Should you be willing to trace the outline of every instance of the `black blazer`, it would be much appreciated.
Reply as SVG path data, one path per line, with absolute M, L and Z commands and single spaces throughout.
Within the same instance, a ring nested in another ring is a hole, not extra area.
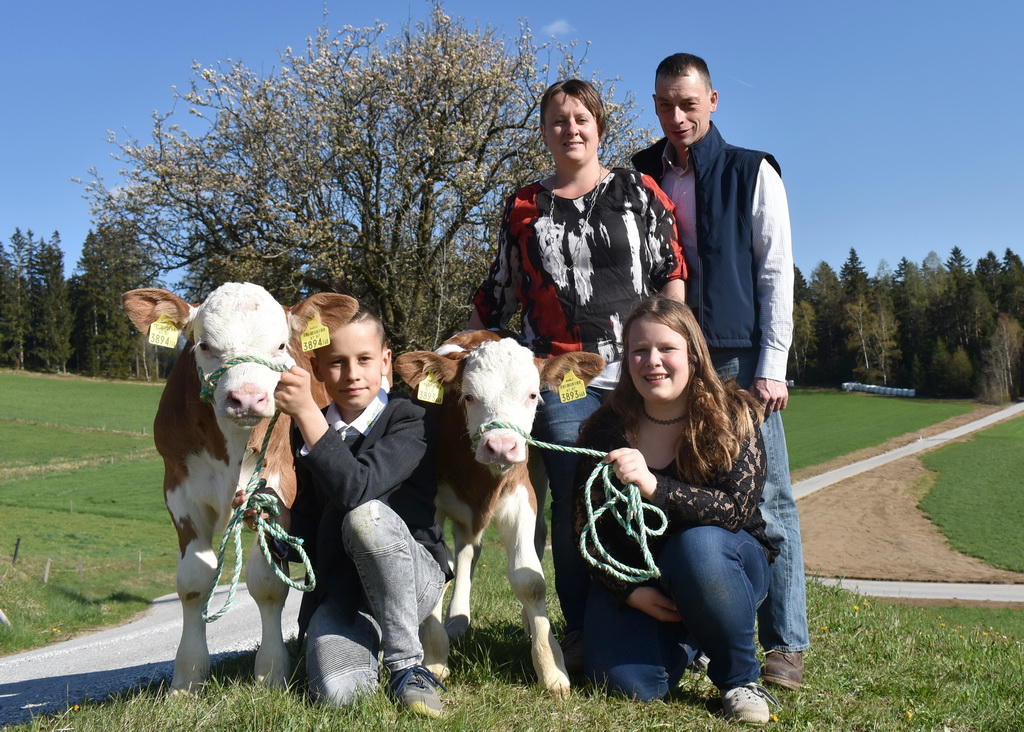
M 371 500 L 379 500 L 394 510 L 407 524 L 413 537 L 430 552 L 447 578 L 451 579 L 451 555 L 444 542 L 442 529 L 435 521 L 434 501 L 437 488 L 437 473 L 434 460 L 433 435 L 424 409 L 401 394 L 394 393 L 365 436 L 361 435 L 349 446 L 335 429 L 330 429 L 304 457 L 298 453 L 305 443 L 296 427 L 292 433 L 298 493 L 292 511 L 292 533 L 302 538 L 317 576 L 317 587 L 303 598 L 299 621 L 301 639 L 315 608 L 330 597 L 348 612 L 354 612 L 365 605 L 360 581 L 354 565 L 344 549 L 341 533 L 342 520 L 349 511 Z

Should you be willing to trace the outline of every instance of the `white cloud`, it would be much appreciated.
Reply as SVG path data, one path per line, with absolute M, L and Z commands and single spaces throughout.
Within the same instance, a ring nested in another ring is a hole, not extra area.
M 556 36 L 569 34 L 575 31 L 575 29 L 567 20 L 561 19 L 547 25 L 542 28 L 542 33 L 546 36 Z

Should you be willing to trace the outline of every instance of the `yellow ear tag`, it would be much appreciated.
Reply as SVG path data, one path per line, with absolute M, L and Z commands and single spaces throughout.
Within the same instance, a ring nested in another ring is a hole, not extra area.
M 437 404 L 442 404 L 444 393 L 444 389 L 435 374 L 429 373 L 419 383 L 417 389 L 417 397 L 420 401 Z
M 570 370 L 565 375 L 558 389 L 559 398 L 562 403 L 573 401 L 586 397 L 586 386 L 582 379 L 576 376 L 574 372 Z
M 319 321 L 318 317 L 314 317 L 308 322 L 307 327 L 300 337 L 301 349 L 305 352 L 324 347 L 331 343 L 329 329 Z
M 151 324 L 149 328 L 148 339 L 149 343 L 158 346 L 172 349 L 176 347 L 181 332 L 168 315 L 161 315 L 158 319 Z

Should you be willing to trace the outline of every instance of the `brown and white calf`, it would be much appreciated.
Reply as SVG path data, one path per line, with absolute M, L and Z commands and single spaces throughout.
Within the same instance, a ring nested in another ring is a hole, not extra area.
M 309 370 L 309 360 L 296 341 L 314 315 L 325 325 L 350 318 L 358 306 L 353 298 L 327 293 L 314 295 L 290 309 L 281 306 L 262 286 L 229 282 L 213 291 L 201 305 L 191 305 L 168 291 L 156 289 L 133 290 L 121 296 L 123 305 L 133 323 L 144 333 L 164 315 L 190 340 L 169 374 L 154 423 L 155 443 L 165 463 L 164 498 L 178 536 L 177 590 L 183 607 L 182 634 L 174 662 L 173 690 L 188 691 L 208 677 L 209 656 L 203 610 L 215 574 L 216 556 L 211 541 L 224 530 L 232 512 L 231 501 L 237 489 L 248 486 L 268 424 L 275 411 L 274 390 L 281 373 L 260 363 L 246 362 L 227 369 L 215 385 L 212 404 L 201 400 L 200 370 L 207 377 L 232 358 L 253 357 L 287 367 L 295 362 Z M 289 587 L 279 580 L 259 550 L 255 550 L 246 563 L 246 584 L 261 613 L 262 638 L 255 662 L 256 677 L 274 686 L 284 686 L 289 676 L 289 658 L 282 638 L 281 615 Z M 289 442 L 290 419 L 282 413 L 268 443 L 262 476 L 288 506 L 294 500 L 296 484 Z M 313 380 L 314 396 L 322 407 L 329 400 L 319 381 Z
M 488 331 L 477 331 L 450 338 L 437 352 L 419 351 L 398 356 L 394 368 L 414 389 L 430 374 L 445 388 L 438 414 L 437 437 L 438 489 L 436 504 L 439 524 L 451 519 L 456 553 L 455 581 L 446 621 L 449 637 L 459 637 L 470 625 L 470 588 L 484 530 L 493 521 L 498 530 L 508 557 L 507 575 L 513 591 L 523 606 L 524 620 L 531 638 L 532 661 L 541 687 L 563 696 L 569 692 L 569 683 L 560 649 L 551 630 L 546 607 L 546 585 L 536 540 L 542 526 L 543 491 L 535 490 L 527 460 L 529 450 L 523 435 L 512 429 L 494 429 L 483 434 L 473 449 L 473 438 L 481 426 L 493 421 L 511 423 L 529 434 L 536 414 L 542 381 L 556 389 L 569 369 L 586 382 L 601 372 L 604 362 L 599 356 L 587 353 L 571 353 L 545 360 L 535 359 L 530 351 L 509 338 L 502 338 Z M 427 657 L 427 663 L 436 672 L 445 670 L 446 658 Z

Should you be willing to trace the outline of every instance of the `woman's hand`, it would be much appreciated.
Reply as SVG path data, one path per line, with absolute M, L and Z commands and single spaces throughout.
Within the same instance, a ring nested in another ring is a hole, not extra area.
M 616 476 L 624 486 L 634 482 L 638 487 L 642 496 L 649 500 L 653 498 L 657 485 L 657 479 L 650 471 L 641 452 L 632 448 L 619 448 L 608 453 L 603 462 L 611 465 Z
M 626 604 L 640 611 L 661 622 L 681 622 L 681 618 L 672 600 L 655 587 L 644 586 L 634 589 L 626 599 Z

